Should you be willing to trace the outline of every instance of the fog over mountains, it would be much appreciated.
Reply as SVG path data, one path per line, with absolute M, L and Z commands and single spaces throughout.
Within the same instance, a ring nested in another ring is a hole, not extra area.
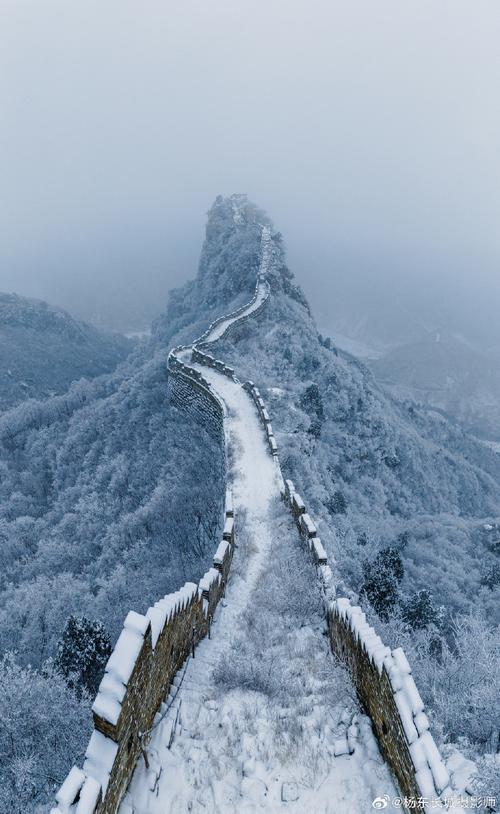
M 500 306 L 500 280 L 484 286 L 449 270 L 442 278 L 427 277 L 424 272 L 410 281 L 386 270 L 373 269 L 365 285 L 360 285 L 357 273 L 350 274 L 336 263 L 331 266 L 336 279 L 336 296 L 317 303 L 319 326 L 332 335 L 341 347 L 364 359 L 380 381 L 388 386 L 392 393 L 441 410 L 482 438 L 498 441 L 500 433 L 500 324 L 497 317 Z
M 66 312 L 40 301 L 0 292 L 0 412 L 28 398 L 43 398 L 65 392 L 73 381 L 83 377 L 91 377 L 110 372 L 128 355 L 132 348 L 132 343 L 122 336 L 101 332 L 89 325 L 72 317 Z
M 114 372 L 72 384 L 62 395 L 24 402 L 0 415 L 0 650 L 6 655 L 0 665 L 0 694 L 23 720 L 22 731 L 10 716 L 8 730 L 0 730 L 0 799 L 5 810 L 27 812 L 50 799 L 51 787 L 46 778 L 45 738 L 52 736 L 42 710 L 50 703 L 63 744 L 52 751 L 51 775 L 62 778 L 86 742 L 85 697 L 67 688 L 53 661 L 70 615 L 87 615 L 114 640 L 129 607 L 142 611 L 156 597 L 203 573 L 217 536 L 223 490 L 223 452 L 205 428 L 167 401 L 167 352 L 173 345 L 194 340 L 215 317 L 248 301 L 259 265 L 262 223 L 269 227 L 277 257 L 267 275 L 272 292 L 263 315 L 248 320 L 215 348 L 241 376 L 255 380 L 269 405 L 284 469 L 308 498 L 330 561 L 380 626 L 392 620 L 384 635 L 395 644 L 404 638 L 424 700 L 447 738 L 469 737 L 472 750 L 480 750 L 500 724 L 500 712 L 490 702 L 491 674 L 475 670 L 475 697 L 462 693 L 468 667 L 460 661 L 462 648 L 483 647 L 482 661 L 497 648 L 500 572 L 498 564 L 500 457 L 454 422 L 409 400 L 393 399 L 365 365 L 318 333 L 307 299 L 287 265 L 283 240 L 267 215 L 243 197 L 217 199 L 210 211 L 197 277 L 171 294 L 167 311 L 154 324 L 150 341 L 137 347 Z M 104 340 L 53 309 L 6 298 L 4 325 L 15 332 L 19 358 L 29 358 L 37 336 L 47 336 L 64 355 L 83 338 L 84 349 Z M 17 810 L 17 761 L 30 749 L 28 795 Z M 453 683 L 453 710 L 445 708 L 440 700 L 449 681 Z M 429 635 L 447 656 L 438 662 L 428 645 Z M 81 376 L 82 358 L 78 356 L 68 380 Z M 397 559 L 397 582 L 384 568 Z M 423 617 L 419 606 L 421 590 L 428 591 Z M 455 632 L 457 614 L 468 622 Z M 242 214 L 235 223 L 234 200 Z M 37 703 L 24 689 L 32 685 Z

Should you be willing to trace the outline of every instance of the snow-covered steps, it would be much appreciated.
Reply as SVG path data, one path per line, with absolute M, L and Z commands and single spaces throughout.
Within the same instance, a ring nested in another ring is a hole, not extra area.
M 275 532 L 270 514 L 272 503 L 280 498 L 280 483 L 274 462 L 260 433 L 259 420 L 247 395 L 241 386 L 215 369 L 206 370 L 207 378 L 227 407 L 227 430 L 239 452 L 232 481 L 232 501 L 227 504 L 226 512 L 245 513 L 244 541 L 240 538 L 238 556 L 241 560 L 237 573 L 233 573 L 226 589 L 226 598 L 218 607 L 211 629 L 211 638 L 201 641 L 183 676 L 182 670 L 173 683 L 180 685 L 176 703 L 182 702 L 174 736 L 172 736 L 173 708 L 153 733 L 148 749 L 159 756 L 162 771 L 154 792 L 149 791 L 148 770 L 143 761 L 139 761 L 130 789 L 123 802 L 121 814 L 133 805 L 135 812 L 154 810 L 156 803 L 162 811 L 175 810 L 176 803 L 171 801 L 172 790 L 180 776 L 180 764 L 189 774 L 191 765 L 197 765 L 199 755 L 203 750 L 204 734 L 207 729 L 220 734 L 219 702 L 215 700 L 218 693 L 213 683 L 213 672 L 224 653 L 231 653 L 234 635 L 238 628 L 238 618 L 245 610 L 271 550 Z M 228 516 L 225 527 L 225 544 L 231 545 L 233 530 L 232 517 Z M 179 750 L 187 750 L 188 756 L 177 765 Z M 222 543 L 214 558 L 215 566 L 222 551 Z
M 191 683 L 204 682 L 203 693 L 188 695 L 181 687 L 182 704 L 174 738 L 170 727 L 154 735 L 149 748 L 159 761 L 158 781 L 153 791 L 145 764 L 141 760 L 119 814 L 162 814 L 189 811 L 199 814 L 233 814 L 237 812 L 307 812 L 326 811 L 344 814 L 371 810 L 372 801 L 382 793 L 396 795 L 387 766 L 383 763 L 368 719 L 352 707 L 346 708 L 344 686 L 336 686 L 329 673 L 323 678 L 319 672 L 330 663 L 321 624 L 313 627 L 308 617 L 302 619 L 302 627 L 297 631 L 282 615 L 283 630 L 273 631 L 273 643 L 268 633 L 268 647 L 287 647 L 287 652 L 277 651 L 270 661 L 284 685 L 288 700 L 246 688 L 226 689 L 226 668 L 239 658 L 240 647 L 251 629 L 267 618 L 267 610 L 260 612 L 263 591 L 272 604 L 275 587 L 273 569 L 280 566 L 275 549 L 269 547 L 240 614 L 229 627 L 225 613 L 232 605 L 233 595 L 243 593 L 236 584 L 228 586 L 227 606 L 219 610 L 211 641 L 204 640 L 188 670 Z M 295 538 L 299 564 L 304 553 L 294 526 L 275 492 L 266 521 L 274 540 L 285 543 Z M 249 539 L 242 557 L 253 556 L 263 528 L 258 525 L 259 537 Z M 293 566 L 281 589 L 286 596 L 297 582 Z M 253 662 L 260 658 L 256 650 L 251 657 L 243 656 L 251 675 Z M 289 676 L 298 674 L 301 681 L 286 692 Z M 296 662 L 289 673 L 288 648 Z M 305 578 L 307 591 L 311 591 L 308 572 Z M 214 646 L 219 650 L 214 660 L 210 654 Z

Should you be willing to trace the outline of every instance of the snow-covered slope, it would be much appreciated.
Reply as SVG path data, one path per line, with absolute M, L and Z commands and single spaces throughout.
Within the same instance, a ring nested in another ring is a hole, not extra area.
M 403 344 L 370 361 L 370 367 L 376 376 L 398 397 L 409 398 L 421 404 L 441 410 L 458 420 L 470 431 L 484 438 L 495 440 L 500 439 L 500 352 L 492 350 L 487 352 L 470 344 L 460 337 L 440 334 L 417 342 Z
M 364 562 L 389 545 L 399 550 L 406 571 L 401 588 L 407 596 L 424 587 L 438 594 L 440 602 L 453 612 L 476 608 L 479 593 L 482 612 L 498 621 L 500 586 L 485 587 L 482 581 L 487 571 L 496 564 L 495 545 L 500 507 L 500 458 L 484 445 L 439 414 L 390 398 L 361 362 L 321 341 L 312 318 L 294 291 L 291 295 L 284 291 L 280 274 L 270 278 L 272 297 L 257 326 L 248 321 L 217 343 L 213 352 L 258 386 L 270 407 L 286 473 L 311 500 L 313 514 L 321 520 L 320 534 L 353 589 L 362 586 Z
M 43 398 L 66 391 L 71 382 L 84 377 L 91 377 L 110 372 L 129 354 L 133 344 L 125 338 L 118 335 L 105 334 L 86 324 L 73 318 L 67 313 L 44 302 L 21 297 L 17 295 L 0 293 L 0 412 L 28 398 Z

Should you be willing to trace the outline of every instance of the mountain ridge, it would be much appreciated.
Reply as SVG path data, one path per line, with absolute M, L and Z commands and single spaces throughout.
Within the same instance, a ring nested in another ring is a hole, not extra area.
M 90 378 L 110 372 L 126 357 L 133 347 L 133 343 L 121 335 L 107 334 L 71 316 L 68 312 L 40 300 L 0 292 L 0 411 L 8 409 L 28 398 L 45 398 L 65 392 L 72 382 L 83 377 Z

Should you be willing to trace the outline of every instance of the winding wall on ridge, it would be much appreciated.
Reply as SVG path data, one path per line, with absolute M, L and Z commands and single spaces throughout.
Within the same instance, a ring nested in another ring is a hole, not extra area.
M 131 610 L 125 620 L 122 632 L 109 659 L 93 707 L 94 728 L 86 753 L 83 768 L 73 766 L 56 795 L 56 806 L 50 814 L 115 814 L 126 790 L 138 759 L 142 756 L 147 761 L 146 747 L 152 731 L 166 713 L 163 702 L 175 676 L 195 650 L 199 641 L 209 633 L 214 612 L 225 590 L 235 546 L 234 516 L 231 490 L 226 490 L 223 538 L 214 554 L 213 565 L 198 584 L 188 583 L 178 591 L 161 598 L 143 615 Z M 201 373 L 182 360 L 184 355 L 199 354 L 212 367 L 211 358 L 198 349 L 198 345 L 205 346 L 209 337 L 215 334 L 218 339 L 235 323 L 255 315 L 264 307 L 269 295 L 269 287 L 259 274 L 254 294 L 249 303 L 233 312 L 218 318 L 192 346 L 177 346 L 168 355 L 169 397 L 174 404 L 189 411 L 224 441 L 225 406 Z M 234 379 L 234 371 L 214 359 L 213 367 Z
M 57 806 L 50 814 L 114 814 L 126 790 L 136 763 L 141 754 L 147 762 L 146 746 L 152 729 L 165 713 L 162 703 L 174 677 L 201 639 L 209 632 L 211 617 L 225 589 L 235 544 L 232 498 L 227 492 L 223 537 L 214 557 L 214 565 L 198 584 L 188 583 L 179 591 L 162 598 L 143 615 L 131 611 L 109 661 L 93 707 L 94 728 L 82 770 L 74 766 L 56 796 Z M 352 606 L 349 600 L 335 595 L 335 580 L 315 525 L 292 482 L 281 478 L 283 498 L 292 512 L 300 532 L 315 562 L 324 597 L 331 647 L 336 656 L 347 665 L 362 704 L 371 719 L 382 753 L 397 779 L 402 795 L 410 800 L 435 799 L 451 795 L 450 779 L 429 730 L 429 723 L 406 657 L 400 648 L 393 651 L 384 646 L 360 609 Z M 168 358 L 170 399 L 178 406 L 189 410 L 224 440 L 225 406 L 206 378 L 188 362 L 210 367 L 237 382 L 233 369 L 207 352 L 208 346 L 222 337 L 232 326 L 257 315 L 266 305 L 270 292 L 265 273 L 272 258 L 271 235 L 265 226 L 262 233 L 261 265 L 253 298 L 247 305 L 217 319 L 192 346 L 178 346 L 171 351 Z M 280 472 L 277 443 L 267 409 L 259 391 L 251 381 L 242 385 L 256 405 L 270 451 Z

